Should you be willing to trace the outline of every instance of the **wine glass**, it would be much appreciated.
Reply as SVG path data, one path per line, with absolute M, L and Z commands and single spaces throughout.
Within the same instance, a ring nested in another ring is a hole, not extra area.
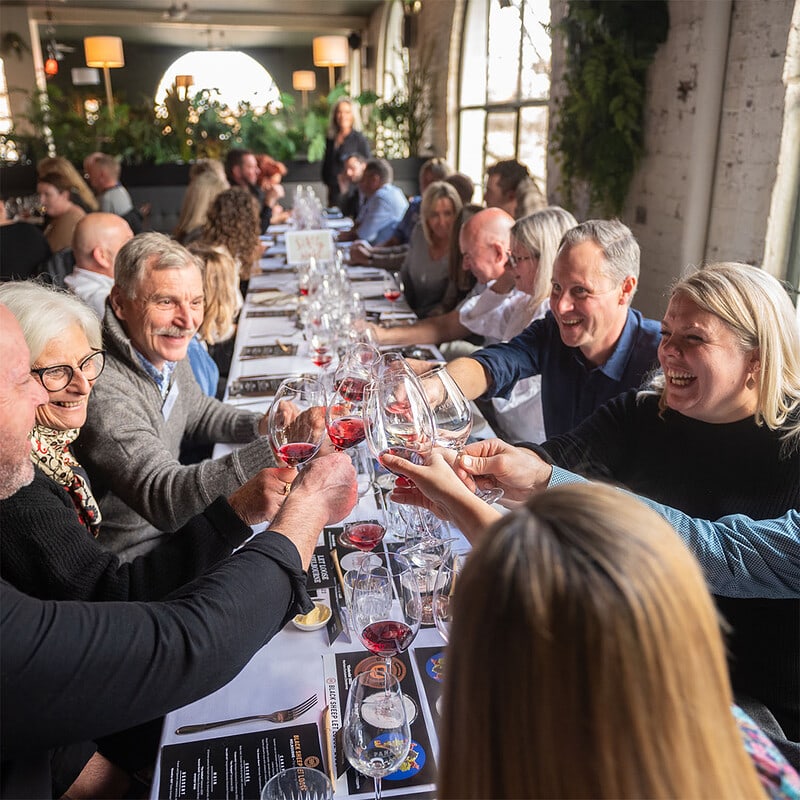
M 366 387 L 363 411 L 366 439 L 377 460 L 386 453 L 398 456 L 420 465 L 430 453 L 433 445 L 435 426 L 424 392 L 416 376 L 399 353 L 389 353 L 383 355 L 373 369 L 373 381 Z M 415 507 L 420 529 L 425 528 L 422 510 Z
M 409 752 L 411 744 L 411 732 L 400 684 L 396 677 L 387 673 L 384 681 L 376 681 L 368 671 L 355 676 L 349 689 L 343 725 L 343 741 L 345 755 L 348 761 L 358 772 L 373 778 L 375 800 L 381 800 L 381 779 L 395 771 L 402 765 Z
M 348 399 L 347 387 L 340 383 L 340 388 L 333 391 L 326 408 L 325 415 L 325 422 L 328 435 L 335 448 L 340 451 L 359 445 L 365 438 L 365 431 L 361 403 Z
M 435 625 L 445 642 L 449 641 L 449 631 L 452 620 L 453 600 L 458 582 L 466 560 L 466 554 L 451 551 L 447 553 L 438 570 L 435 581 L 433 593 L 433 614 Z
M 384 298 L 394 304 L 402 296 L 404 289 L 403 283 L 399 276 L 393 273 L 387 271 L 384 275 L 383 280 L 383 294 Z
M 434 589 L 438 570 L 450 554 L 451 544 L 457 540 L 453 537 L 439 538 L 429 535 L 409 543 L 398 551 L 402 555 L 408 560 L 416 576 L 421 598 L 421 624 L 429 626 L 434 624 Z
M 270 443 L 277 457 L 289 467 L 298 467 L 312 458 L 320 448 L 325 435 L 324 413 L 325 403 L 325 393 L 322 384 L 313 376 L 302 376 L 284 380 L 279 387 L 268 413 L 268 434 Z
M 261 793 L 261 800 L 333 800 L 334 793 L 331 782 L 326 774 L 316 769 L 305 767 L 293 767 L 281 771 L 273 776 L 265 785 Z
M 442 364 L 419 376 L 420 383 L 431 405 L 435 426 L 435 444 L 460 452 L 468 440 L 473 424 L 473 415 L 471 405 L 455 381 L 447 370 L 446 365 Z M 484 490 L 476 489 L 475 494 L 489 504 L 495 503 L 503 497 L 503 490 L 498 487 Z
M 408 649 L 419 629 L 422 609 L 418 581 L 412 565 L 405 556 L 395 553 L 371 554 L 365 556 L 359 568 L 359 575 L 353 591 L 352 622 L 361 642 L 370 652 L 385 659 L 387 676 L 392 674 L 392 658 Z M 393 601 L 396 589 L 397 601 Z

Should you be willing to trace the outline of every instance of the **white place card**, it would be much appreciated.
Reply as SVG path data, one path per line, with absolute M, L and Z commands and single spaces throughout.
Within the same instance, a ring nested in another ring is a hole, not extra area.
M 286 231 L 286 248 L 287 264 L 295 264 L 308 261 L 312 257 L 318 260 L 328 261 L 333 259 L 335 251 L 333 238 L 329 230 L 303 230 L 299 231 Z

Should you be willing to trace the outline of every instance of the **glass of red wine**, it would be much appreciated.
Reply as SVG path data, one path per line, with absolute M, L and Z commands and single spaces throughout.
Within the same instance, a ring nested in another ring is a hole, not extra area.
M 312 458 L 320 448 L 325 436 L 325 392 L 321 382 L 314 377 L 309 375 L 284 380 L 279 387 L 268 414 L 268 434 L 271 445 L 278 459 L 288 466 L 298 468 Z
M 385 299 L 393 303 L 400 299 L 404 290 L 403 281 L 395 274 L 390 272 L 386 272 L 383 279 L 383 295 Z
M 347 547 L 355 548 L 363 552 L 371 552 L 383 540 L 386 530 L 384 523 L 377 519 L 364 519 L 345 523 L 339 539 L 340 543 Z
M 363 645 L 372 653 L 385 659 L 386 663 L 385 675 L 393 675 L 392 658 L 408 649 L 419 630 L 422 608 L 417 578 L 409 561 L 400 554 L 387 552 L 379 554 L 373 553 L 365 556 L 359 568 L 359 573 L 353 590 L 352 607 L 352 623 Z

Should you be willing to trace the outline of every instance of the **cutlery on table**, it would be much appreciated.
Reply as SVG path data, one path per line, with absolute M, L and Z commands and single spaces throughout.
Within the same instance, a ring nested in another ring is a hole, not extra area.
M 187 725 L 178 727 L 175 732 L 178 735 L 194 733 L 216 728 L 253 720 L 266 720 L 273 723 L 284 723 L 293 721 L 317 704 L 317 696 L 313 695 L 297 705 L 290 708 L 273 712 L 268 714 L 252 715 L 205 723 Z

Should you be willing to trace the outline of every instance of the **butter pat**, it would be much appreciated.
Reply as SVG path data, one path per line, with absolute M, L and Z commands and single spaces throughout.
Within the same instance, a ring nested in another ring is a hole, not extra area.
M 303 615 L 296 615 L 292 620 L 295 626 L 302 630 L 317 630 L 324 626 L 330 618 L 332 613 L 330 608 L 326 605 L 320 602 L 316 602 L 313 610 L 307 614 Z

